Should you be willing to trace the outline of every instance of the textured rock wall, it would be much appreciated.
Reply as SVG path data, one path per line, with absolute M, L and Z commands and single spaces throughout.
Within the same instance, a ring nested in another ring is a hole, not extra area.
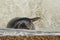
M 33 17 L 31 18 L 36 17 L 38 16 L 42 18 L 43 19 L 37 20 L 39 21 L 34 22 L 36 29 L 37 30 L 43 30 L 41 29 L 48 30 L 58 30 L 56 29 L 60 30 L 60 0 L 0 0 L 0 28 L 6 28 L 6 26 L 9 20 L 10 20 L 15 17 Z
M 3 36 L 1 37 L 0 38 L 2 40 L 60 40 L 60 36 Z

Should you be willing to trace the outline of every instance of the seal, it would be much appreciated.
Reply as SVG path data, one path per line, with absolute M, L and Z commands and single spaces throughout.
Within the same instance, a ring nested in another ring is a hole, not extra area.
M 17 17 L 12 19 L 8 22 L 7 27 L 7 28 L 11 28 L 18 29 L 24 29 L 35 30 L 35 28 L 33 22 L 41 18 L 39 17 L 31 18 L 23 17 L 21 18 Z

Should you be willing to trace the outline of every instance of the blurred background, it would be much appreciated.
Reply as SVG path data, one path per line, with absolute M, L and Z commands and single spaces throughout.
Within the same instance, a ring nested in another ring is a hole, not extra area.
M 41 19 L 39 19 L 39 20 L 34 22 L 34 23 L 36 30 L 52 30 L 50 31 L 54 30 L 58 30 L 59 32 L 60 28 L 60 0 L 0 0 L 0 28 L 6 28 L 7 23 L 12 19 L 16 17 L 27 17 L 32 18 L 37 17 L 41 17 Z

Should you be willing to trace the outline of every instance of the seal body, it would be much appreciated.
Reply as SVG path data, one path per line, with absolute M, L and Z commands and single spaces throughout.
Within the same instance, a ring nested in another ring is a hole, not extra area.
M 25 18 L 14 18 L 11 20 L 10 21 L 7 25 L 7 28 L 11 28 L 20 29 L 28 29 L 31 30 L 29 29 L 34 30 L 35 29 L 34 25 L 31 20 L 32 19 L 28 18 L 24 17 Z

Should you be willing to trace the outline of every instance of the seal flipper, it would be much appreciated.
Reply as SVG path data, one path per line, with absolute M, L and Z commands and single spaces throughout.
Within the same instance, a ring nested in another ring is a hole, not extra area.
M 36 17 L 29 20 L 33 21 L 32 22 L 39 20 L 37 19 L 42 19 L 40 17 Z

